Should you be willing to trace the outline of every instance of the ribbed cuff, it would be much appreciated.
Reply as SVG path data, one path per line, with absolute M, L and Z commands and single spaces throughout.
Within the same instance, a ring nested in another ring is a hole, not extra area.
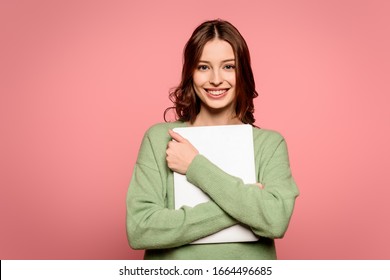
M 199 187 L 199 178 L 196 178 L 203 175 L 201 174 L 205 175 L 204 172 L 207 172 L 207 168 L 205 168 L 206 166 L 210 164 L 210 163 L 207 158 L 200 154 L 199 154 L 195 156 L 195 157 L 192 161 L 187 170 L 186 175 L 188 181 L 194 185 Z

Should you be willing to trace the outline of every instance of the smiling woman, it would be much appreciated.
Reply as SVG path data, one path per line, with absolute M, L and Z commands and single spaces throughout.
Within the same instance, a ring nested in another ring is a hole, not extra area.
M 243 38 L 236 28 L 225 20 L 206 21 L 195 29 L 184 50 L 184 60 L 181 83 L 170 95 L 174 106 L 165 110 L 174 109 L 177 115 L 177 122 L 156 124 L 147 131 L 142 142 L 127 196 L 127 230 L 130 246 L 135 249 L 145 249 L 145 259 L 276 259 L 274 239 L 283 237 L 286 231 L 293 211 L 295 200 L 299 193 L 291 174 L 286 144 L 283 137 L 279 133 L 255 127 L 253 99 L 257 97 L 248 48 Z M 244 184 L 242 179 L 226 173 L 204 156 L 186 139 L 171 129 L 178 127 L 230 125 L 252 124 L 255 163 L 256 183 Z M 173 172 L 185 175 L 187 180 L 209 196 L 210 200 L 192 207 L 184 206 L 175 210 L 174 199 Z M 206 244 L 192 244 L 192 242 L 237 224 L 241 224 L 258 237 L 258 241 Z
M 196 28 L 186 45 L 184 51 L 184 59 L 181 83 L 175 90 L 171 92 L 170 97 L 175 106 L 166 109 L 165 113 L 171 109 L 175 110 L 179 120 L 193 124 L 198 117 L 201 109 L 201 104 L 200 93 L 198 85 L 194 80 L 202 77 L 208 81 L 209 85 L 203 85 L 204 89 L 208 87 L 211 89 L 215 87 L 221 89 L 220 85 L 214 82 L 221 83 L 229 72 L 229 79 L 226 80 L 225 84 L 232 82 L 231 87 L 234 87 L 234 116 L 229 116 L 229 122 L 233 120 L 230 117 L 236 117 L 244 123 L 253 124 L 255 121 L 253 114 L 254 110 L 253 99 L 258 96 L 255 87 L 255 83 L 251 66 L 250 55 L 246 42 L 239 32 L 233 25 L 226 21 L 218 20 L 205 22 Z M 200 75 L 200 72 L 206 72 L 205 75 Z M 218 82 L 214 79 L 223 79 Z M 218 69 L 227 71 L 217 71 Z M 215 115 L 212 119 L 216 120 Z

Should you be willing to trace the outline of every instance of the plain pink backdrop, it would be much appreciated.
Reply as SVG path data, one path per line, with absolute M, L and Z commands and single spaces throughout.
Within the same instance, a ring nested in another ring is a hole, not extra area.
M 390 160 L 390 82 L 390 3 L 385 0 L 347 1 L 343 0 L 321 1 L 302 0 L 294 1 L 172 1 L 101 1 L 1 0 L 0 5 L 0 173 L 0 259 L 139 259 L 144 252 L 131 250 L 127 243 L 125 227 L 125 197 L 140 143 L 145 130 L 154 123 L 161 122 L 164 109 L 169 106 L 168 91 L 179 82 L 183 46 L 196 26 L 207 19 L 223 18 L 233 23 L 245 37 L 250 49 L 259 97 L 255 100 L 257 125 L 281 132 L 287 140 L 293 173 L 301 192 L 289 229 L 284 239 L 277 241 L 279 259 L 390 259 L 389 184 Z

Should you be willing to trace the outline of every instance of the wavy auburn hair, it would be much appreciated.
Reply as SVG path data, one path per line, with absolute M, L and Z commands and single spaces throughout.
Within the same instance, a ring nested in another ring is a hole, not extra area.
M 193 74 L 198 64 L 204 47 L 206 43 L 216 38 L 228 42 L 232 47 L 235 57 L 236 89 L 235 108 L 236 116 L 244 123 L 254 125 L 255 120 L 253 115 L 254 111 L 253 99 L 259 96 L 255 89 L 255 83 L 251 67 L 249 50 L 244 39 L 237 29 L 230 23 L 226 21 L 218 19 L 204 22 L 195 29 L 185 46 L 183 56 L 183 65 L 181 79 L 181 83 L 169 93 L 169 97 L 174 105 L 166 109 L 164 113 L 164 119 L 166 122 L 166 115 L 169 110 L 174 110 L 179 121 L 188 121 L 192 124 L 200 110 L 201 101 L 197 95 L 193 86 Z

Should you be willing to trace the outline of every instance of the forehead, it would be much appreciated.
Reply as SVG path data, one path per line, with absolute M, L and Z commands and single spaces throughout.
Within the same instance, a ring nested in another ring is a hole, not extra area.
M 226 41 L 218 39 L 214 39 L 212 40 L 207 42 L 204 47 L 202 53 L 200 60 L 209 61 L 211 62 L 216 61 L 220 61 L 228 59 L 233 59 L 235 58 L 233 49 L 230 44 Z

